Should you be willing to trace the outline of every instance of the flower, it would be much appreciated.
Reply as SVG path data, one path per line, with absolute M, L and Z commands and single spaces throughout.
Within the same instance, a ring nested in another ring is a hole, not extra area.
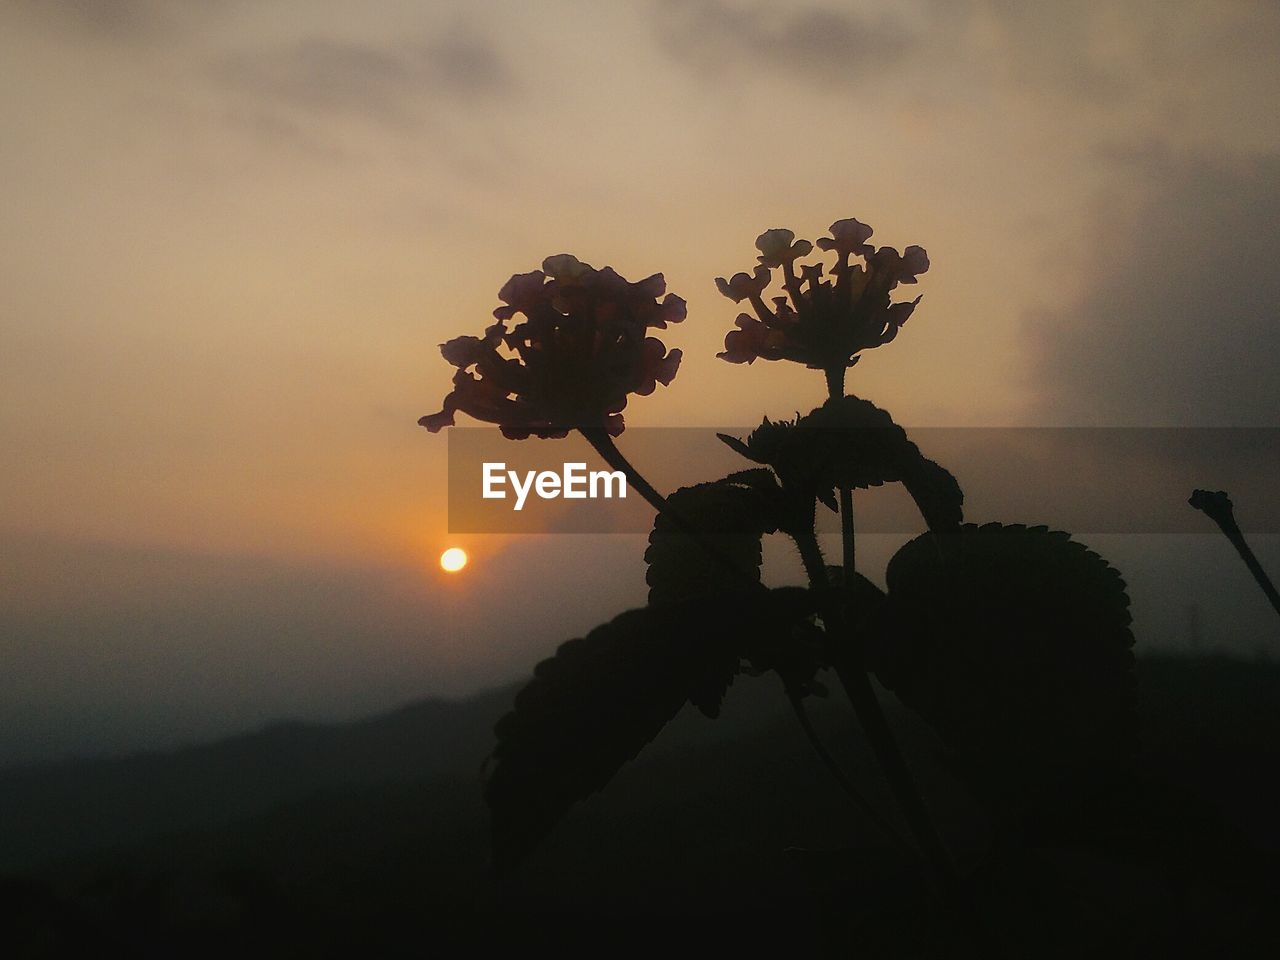
M 771 280 L 771 271 L 767 267 L 759 266 L 754 269 L 754 275 L 749 275 L 744 272 L 739 272 L 727 281 L 723 278 L 716 278 L 717 288 L 722 294 L 737 303 L 745 299 L 753 297 L 759 297 Z
M 777 228 L 766 231 L 757 238 L 756 244 L 761 253 L 757 260 L 766 268 L 778 267 L 793 262 L 797 259 L 808 255 L 814 247 L 808 240 L 795 241 L 794 232 L 787 229 Z
M 498 293 L 504 305 L 494 311 L 495 322 L 480 336 L 460 336 L 439 346 L 443 357 L 458 370 L 440 412 L 420 418 L 419 424 L 434 432 L 454 424 L 457 411 L 497 425 L 509 439 L 564 437 L 572 429 L 605 429 L 615 437 L 624 427 L 622 412 L 630 394 L 647 395 L 674 379 L 682 356 L 679 349 L 668 350 L 661 340 L 646 335 L 649 328 L 663 328 L 686 318 L 685 300 L 666 292 L 662 273 L 631 283 L 607 266 L 599 271 L 567 253 L 546 258 L 540 270 L 512 276 Z
M 822 238 L 817 241 L 817 247 L 824 250 L 834 250 L 840 254 L 861 256 L 874 252 L 875 248 L 865 242 L 873 233 L 872 227 L 852 218 L 834 222 L 830 228 L 832 236 L 828 238 Z
M 836 262 L 823 280 L 823 263 L 800 264 L 797 277 L 797 261 L 813 252 L 814 244 L 796 238 L 792 230 L 777 228 L 766 231 L 756 239 L 760 264 L 751 275 L 739 272 L 730 279 L 716 278 L 718 290 L 736 303 L 748 300 L 755 314 L 740 313 L 719 357 L 733 363 L 752 363 L 756 359 L 789 360 L 827 371 L 841 371 L 857 362 L 859 352 L 892 342 L 921 299 L 893 302 L 890 294 L 900 284 L 916 284 L 918 276 L 930 268 L 925 249 L 912 245 L 901 254 L 893 247 L 877 248 L 867 242 L 873 229 L 852 217 L 831 224 L 831 236 L 817 240 L 816 248 L 836 254 Z M 772 307 L 765 304 L 762 294 L 777 267 L 782 269 L 784 296 L 772 298 Z M 857 256 L 863 263 L 850 262 Z

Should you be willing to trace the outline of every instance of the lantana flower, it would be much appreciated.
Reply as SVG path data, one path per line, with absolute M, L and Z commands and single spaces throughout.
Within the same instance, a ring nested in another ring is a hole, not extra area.
M 457 411 L 496 425 L 510 439 L 563 437 L 574 429 L 604 430 L 614 437 L 623 431 L 623 412 L 630 394 L 647 395 L 674 379 L 682 356 L 679 349 L 668 350 L 661 340 L 646 335 L 650 328 L 663 329 L 686 318 L 685 300 L 667 292 L 662 273 L 631 283 L 609 267 L 598 270 L 566 253 L 546 258 L 540 270 L 513 276 L 498 293 L 504 305 L 494 311 L 495 322 L 480 336 L 461 336 L 440 345 L 442 356 L 457 369 L 441 412 L 420 418 L 419 424 L 434 432 L 454 424 Z
M 756 239 L 760 263 L 750 275 L 743 273 L 715 280 L 720 292 L 736 302 L 748 300 L 755 314 L 740 313 L 719 357 L 733 363 L 752 363 L 755 359 L 790 360 L 830 372 L 842 371 L 857 362 L 859 352 L 891 342 L 921 299 L 894 302 L 891 295 L 899 285 L 914 284 L 930 265 L 925 250 L 911 245 L 901 254 L 893 247 L 877 248 L 867 242 L 873 229 L 853 218 L 831 224 L 831 236 L 817 240 L 818 249 L 835 253 L 836 260 L 825 279 L 823 263 L 797 264 L 814 250 L 814 245 L 786 229 L 769 229 Z M 772 306 L 765 303 L 764 292 L 779 267 L 782 272 L 782 296 L 772 297 Z

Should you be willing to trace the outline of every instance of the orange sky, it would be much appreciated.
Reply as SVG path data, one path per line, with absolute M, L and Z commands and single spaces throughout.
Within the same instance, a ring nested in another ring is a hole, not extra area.
M 879 243 L 926 246 L 933 264 L 919 287 L 925 298 L 897 343 L 864 359 L 849 384 L 908 424 L 1113 423 L 1117 404 L 1134 400 L 1132 421 L 1179 422 L 1180 408 L 1142 407 L 1142 382 L 1104 402 L 1076 389 L 1076 353 L 1120 323 L 1151 332 L 1157 322 L 1104 314 L 1136 282 L 1157 289 L 1186 271 L 1160 253 L 1123 273 L 1155 211 L 1174 209 L 1165 194 L 1220 182 L 1226 216 L 1247 219 L 1256 188 L 1276 202 L 1270 164 L 1280 152 L 1280 13 L 1272 3 L 1067 3 L 1029 6 L 986 1 L 845 4 L 697 2 L 471 4 L 118 1 L 7 5 L 0 18 L 0 166 L 5 214 L 0 240 L 1 533 L 64 545 L 52 555 L 74 564 L 78 542 L 368 568 L 426 566 L 444 545 L 444 439 L 415 427 L 417 416 L 437 410 L 451 372 L 435 350 L 440 340 L 484 326 L 503 280 L 562 250 L 636 278 L 658 270 L 689 303 L 690 318 L 665 338 L 686 355 L 676 383 L 628 409 L 630 424 L 752 424 L 763 414 L 789 415 L 822 399 L 816 374 L 774 363 L 735 368 L 713 357 L 737 311 L 712 282 L 753 263 L 755 235 L 778 225 L 815 239 L 836 218 L 855 216 L 874 225 Z M 1275 391 L 1268 387 L 1243 419 L 1273 424 Z M 1225 250 L 1243 227 L 1234 221 L 1196 241 Z M 1169 350 L 1198 348 L 1192 326 Z M 507 548 L 491 541 L 469 544 L 484 556 Z

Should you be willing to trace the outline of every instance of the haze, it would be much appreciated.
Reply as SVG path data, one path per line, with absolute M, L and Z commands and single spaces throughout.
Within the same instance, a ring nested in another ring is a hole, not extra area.
M 638 537 L 448 538 L 445 528 L 445 440 L 414 425 L 438 407 L 451 375 L 435 345 L 485 325 L 503 280 L 565 250 L 634 278 L 662 270 L 691 313 L 666 339 L 686 355 L 676 383 L 627 409 L 632 425 L 750 424 L 818 403 L 822 378 L 776 363 L 737 368 L 714 359 L 736 311 L 711 282 L 753 263 L 755 235 L 777 225 L 814 239 L 842 216 L 871 222 L 880 243 L 925 245 L 932 260 L 921 305 L 898 341 L 861 362 L 849 385 L 909 425 L 1280 425 L 1277 233 L 1280 216 L 1280 7 L 1264 2 L 871 3 L 479 3 L 82 0 L 7 4 L 0 14 L 0 176 L 4 185 L 0 299 L 0 762 L 133 749 L 250 727 L 277 716 L 341 717 L 515 678 L 562 641 L 645 596 Z M 1247 655 L 1276 653 L 1274 620 L 1224 540 L 1205 537 L 1090 538 L 1131 580 L 1142 644 L 1186 645 L 1193 604 L 1201 643 Z M 455 541 L 471 554 L 469 569 L 446 581 L 435 561 Z M 799 578 L 789 551 L 771 544 L 770 570 Z M 1253 544 L 1273 574 L 1280 571 L 1277 537 Z M 878 541 L 861 555 L 874 574 L 894 544 Z

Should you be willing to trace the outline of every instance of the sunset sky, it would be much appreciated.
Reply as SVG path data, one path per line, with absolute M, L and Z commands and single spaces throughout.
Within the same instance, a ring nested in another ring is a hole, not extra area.
M 880 244 L 922 244 L 931 257 L 921 305 L 895 344 L 865 357 L 848 384 L 908 425 L 1280 425 L 1280 269 L 1280 7 L 1271 2 L 814 2 L 451 3 L 303 0 L 20 0 L 0 10 L 0 178 L 4 186 L 0 299 L 0 760 L 132 748 L 249 727 L 279 716 L 342 717 L 515 677 L 564 640 L 645 595 L 635 537 L 449 538 L 444 525 L 446 439 L 414 425 L 447 393 L 451 373 L 436 344 L 485 326 L 504 279 L 564 250 L 635 279 L 660 270 L 689 305 L 689 319 L 664 336 L 685 355 L 675 384 L 627 408 L 629 425 L 749 424 L 819 403 L 822 377 L 788 364 L 729 365 L 714 358 L 737 311 L 712 280 L 752 266 L 756 234 L 783 225 L 812 240 L 844 216 L 872 223 Z M 1182 630 L 1189 600 L 1203 602 L 1208 639 L 1250 655 L 1275 623 L 1223 540 L 1210 536 L 1097 542 L 1132 581 L 1143 641 Z M 435 559 L 457 541 L 473 554 L 469 569 L 446 580 Z M 1280 574 L 1280 537 L 1257 538 L 1262 561 Z M 770 566 L 788 577 L 791 554 L 772 544 Z

